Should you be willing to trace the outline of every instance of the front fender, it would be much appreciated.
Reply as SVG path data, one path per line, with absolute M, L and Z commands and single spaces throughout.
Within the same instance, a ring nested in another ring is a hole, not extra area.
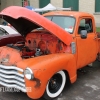
M 32 91 L 31 89 L 32 92 L 27 92 L 28 96 L 31 98 L 35 99 L 40 98 L 43 94 L 45 90 L 48 80 L 57 72 L 61 70 L 66 70 L 69 74 L 70 80 L 72 84 L 76 79 L 76 63 L 74 55 L 70 54 L 67 54 L 63 53 L 61 54 L 54 54 L 43 56 L 30 59 L 27 59 L 23 61 L 28 64 L 26 65 L 29 67 L 30 67 L 34 74 L 34 78 L 35 76 L 34 80 L 28 81 L 30 80 L 25 79 L 26 85 L 26 87 L 31 87 Z

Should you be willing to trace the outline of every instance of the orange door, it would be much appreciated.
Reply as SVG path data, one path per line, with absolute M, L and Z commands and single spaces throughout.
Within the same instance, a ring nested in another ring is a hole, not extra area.
M 77 67 L 80 68 L 86 65 L 91 63 L 91 62 L 95 61 L 97 53 L 97 40 L 96 35 L 93 29 L 92 19 L 90 18 L 82 18 L 80 21 L 78 31 L 77 38 L 76 36 L 77 40 L 77 43 L 76 41 L 77 44 L 76 43 L 77 46 Z M 87 32 L 87 38 L 86 39 L 82 39 L 81 36 L 80 31 L 82 30 L 86 30 Z

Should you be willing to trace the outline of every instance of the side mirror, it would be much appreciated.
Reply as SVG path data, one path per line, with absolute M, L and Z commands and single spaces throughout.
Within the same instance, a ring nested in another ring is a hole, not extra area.
M 84 39 L 88 38 L 87 37 L 87 31 L 85 30 L 81 30 L 80 35 L 81 33 L 81 38 Z

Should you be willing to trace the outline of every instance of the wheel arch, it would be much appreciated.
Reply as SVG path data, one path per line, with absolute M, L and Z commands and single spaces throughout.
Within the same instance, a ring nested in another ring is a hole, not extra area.
M 48 55 L 43 57 L 39 57 L 35 58 L 37 60 L 31 59 L 30 63 L 31 61 L 32 63 L 33 64 L 34 61 L 34 63 L 35 64 L 30 67 L 34 73 L 36 79 L 37 78 L 41 83 L 39 88 L 39 85 L 36 89 L 35 85 L 35 81 L 32 81 L 26 80 L 26 86 L 28 87 L 35 86 L 31 88 L 33 89 L 31 90 L 35 91 L 37 91 L 33 94 L 29 92 L 27 92 L 28 96 L 34 99 L 40 98 L 43 94 L 45 90 L 47 84 L 50 78 L 56 73 L 62 70 L 63 71 L 65 72 L 67 79 L 68 79 L 66 84 L 65 85 L 70 83 L 74 83 L 76 80 L 77 73 L 76 72 L 77 68 L 76 70 L 76 62 L 75 57 L 71 54 L 51 54 L 53 55 Z M 38 63 L 39 62 L 41 63 Z
M 61 70 L 64 71 L 64 72 L 66 76 L 66 85 L 70 85 L 71 83 L 70 77 L 68 71 L 67 70 Z

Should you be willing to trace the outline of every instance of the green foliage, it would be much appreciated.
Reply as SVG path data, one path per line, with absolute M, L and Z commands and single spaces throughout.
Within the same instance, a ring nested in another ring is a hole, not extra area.
M 96 27 L 96 32 L 100 32 L 100 27 Z

